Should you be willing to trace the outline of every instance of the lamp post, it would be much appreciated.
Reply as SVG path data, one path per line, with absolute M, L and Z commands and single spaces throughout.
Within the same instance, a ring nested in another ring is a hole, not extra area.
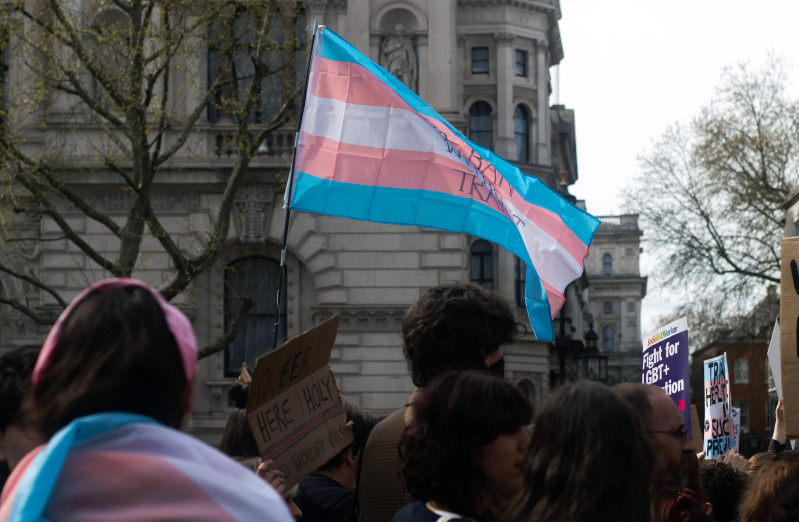
M 607 370 L 608 356 L 601 354 L 597 347 L 598 334 L 593 330 L 593 322 L 584 338 L 586 347 L 582 354 L 578 358 L 578 377 L 581 378 L 594 380 L 606 383 L 608 379 Z

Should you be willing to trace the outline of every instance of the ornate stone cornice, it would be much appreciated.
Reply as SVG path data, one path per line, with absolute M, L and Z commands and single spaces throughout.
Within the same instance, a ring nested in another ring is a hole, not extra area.
M 101 212 L 122 212 L 130 210 L 133 200 L 133 195 L 128 190 L 116 188 L 75 190 L 74 192 L 91 207 Z M 180 212 L 197 210 L 200 206 L 200 191 L 189 189 L 165 189 L 163 190 L 153 190 L 150 194 L 150 202 L 155 211 L 173 211 Z M 63 212 L 76 211 L 76 207 L 63 198 L 53 199 L 53 204 L 56 209 Z
M 338 330 L 345 331 L 400 331 L 403 319 L 407 308 L 350 308 L 346 309 L 324 308 L 315 308 L 312 312 L 313 319 L 316 325 L 338 313 L 341 313 L 341 321 Z
M 529 10 L 535 12 L 540 12 L 544 13 L 553 12 L 559 20 L 561 16 L 560 6 L 558 0 L 458 0 L 458 5 L 466 7 L 473 6 L 490 6 L 505 5 Z
M 239 240 L 246 242 L 264 242 L 268 234 L 274 198 L 274 186 L 265 184 L 250 184 L 239 186 L 234 204 L 234 222 Z
M 493 35 L 498 44 L 510 45 L 514 40 L 516 36 L 515 34 L 506 31 L 504 32 L 495 32 Z

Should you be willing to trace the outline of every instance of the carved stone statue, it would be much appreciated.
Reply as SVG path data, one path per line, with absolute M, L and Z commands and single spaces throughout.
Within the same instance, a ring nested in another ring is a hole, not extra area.
M 395 25 L 395 34 L 391 35 L 386 35 L 381 47 L 381 64 L 384 68 L 408 87 L 415 92 L 417 91 L 417 61 L 415 52 L 412 45 L 411 36 L 403 34 L 404 28 L 402 24 Z

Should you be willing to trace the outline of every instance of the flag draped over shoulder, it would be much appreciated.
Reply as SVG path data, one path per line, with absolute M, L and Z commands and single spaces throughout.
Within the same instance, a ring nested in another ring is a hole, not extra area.
M 517 168 L 489 150 L 472 143 L 407 87 L 328 28 L 320 27 L 315 41 L 300 133 L 289 191 L 292 209 L 383 223 L 425 227 L 467 233 L 499 244 L 526 262 L 525 300 L 531 324 L 538 339 L 553 340 L 554 334 L 551 320 L 563 304 L 565 287 L 582 274 L 585 258 L 599 220 L 572 204 L 536 178 L 524 174 Z
M 125 413 L 101 413 L 77 419 L 54 435 L 48 443 L 25 457 L 14 470 L 3 491 L 0 506 L 0 522 L 78 521 L 170 521 L 195 522 L 212 520 L 223 522 L 294 522 L 282 498 L 268 483 L 224 454 L 194 437 L 166 427 L 147 417 Z

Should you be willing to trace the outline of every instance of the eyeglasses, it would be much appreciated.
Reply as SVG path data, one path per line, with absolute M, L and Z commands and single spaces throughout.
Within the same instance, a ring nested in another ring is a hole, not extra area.
M 663 433 L 672 435 L 673 437 L 681 443 L 685 443 L 688 434 L 685 425 L 682 425 L 674 430 L 664 431 L 646 430 L 647 433 Z

